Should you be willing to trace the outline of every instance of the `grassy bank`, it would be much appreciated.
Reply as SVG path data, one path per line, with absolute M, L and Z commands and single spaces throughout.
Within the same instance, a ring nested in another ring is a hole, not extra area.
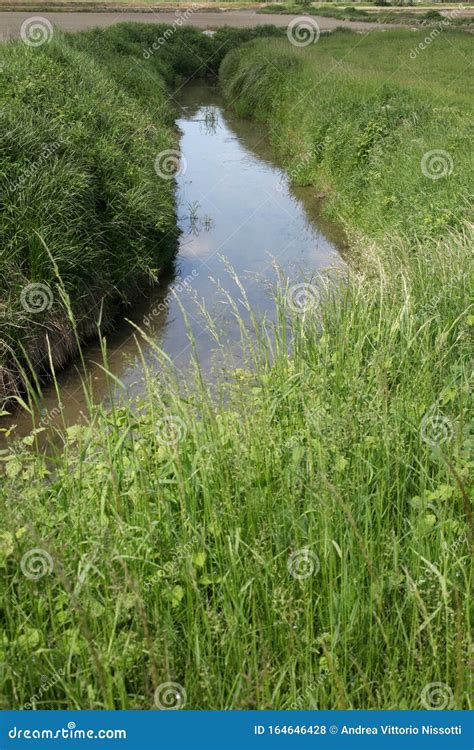
M 438 25 L 442 28 L 443 20 L 451 26 L 471 27 L 474 23 L 474 15 L 466 15 L 456 12 L 456 8 L 453 8 L 449 18 L 441 14 L 435 7 L 428 10 L 415 12 L 409 8 L 395 8 L 383 7 L 371 9 L 361 8 L 355 5 L 337 6 L 327 6 L 289 4 L 285 5 L 281 4 L 270 4 L 262 7 L 256 12 L 261 13 L 304 14 L 339 19 L 339 20 L 397 24 L 431 26 Z M 386 6 L 391 6 L 387 1 Z
M 34 48 L 21 42 L 2 45 L 0 52 L 5 83 L 0 94 L 2 133 L 0 158 L 3 220 L 0 231 L 2 250 L 0 265 L 2 309 L 2 388 L 4 396 L 20 383 L 19 364 L 40 373 L 48 368 L 46 336 L 50 337 L 55 366 L 60 366 L 76 349 L 75 334 L 65 313 L 64 292 L 70 296 L 78 323 L 78 334 L 82 339 L 95 331 L 103 300 L 105 321 L 110 321 L 119 302 L 128 302 L 144 279 L 153 277 L 172 255 L 176 236 L 172 182 L 159 178 L 152 167 L 158 153 L 175 145 L 172 114 L 163 87 L 165 82 L 156 77 L 154 97 L 149 103 L 157 116 L 153 129 L 149 113 L 84 52 L 76 49 L 56 30 L 50 43 Z
M 55 429 L 55 442 L 43 444 L 43 427 L 21 442 L 9 441 L 2 454 L 0 556 L 0 708 L 256 709 L 387 709 L 470 708 L 470 618 L 472 503 L 469 486 L 472 475 L 472 231 L 466 222 L 466 85 L 453 74 L 460 64 L 454 52 L 430 60 L 432 97 L 440 97 L 444 131 L 435 105 L 428 109 L 426 86 L 429 65 L 421 54 L 418 84 L 400 67 L 388 85 L 380 80 L 396 41 L 405 58 L 417 38 L 384 34 L 368 40 L 340 34 L 303 51 L 270 39 L 229 53 L 222 65 L 222 82 L 234 108 L 268 123 L 291 176 L 327 192 L 330 210 L 378 241 L 354 240 L 351 268 L 332 281 L 307 280 L 306 294 L 318 303 L 305 307 L 298 291 L 283 278 L 277 294 L 277 330 L 241 325 L 245 365 L 231 384 L 208 387 L 199 374 L 185 386 L 163 355 L 163 376 L 147 376 L 147 395 L 135 406 L 91 407 L 86 424 Z M 72 55 L 81 55 L 87 42 L 97 69 L 117 88 L 122 71 L 112 51 L 91 33 L 67 42 Z M 453 158 L 453 174 L 435 181 L 419 172 L 424 150 L 444 148 Z M 145 82 L 132 71 L 123 93 L 142 112 L 149 97 Z M 233 32 L 224 32 L 219 53 L 214 46 L 211 69 L 234 43 Z M 137 46 L 136 27 L 121 41 L 124 57 Z
M 276 148 L 285 159 L 294 183 L 313 184 L 327 196 L 326 207 L 329 213 L 370 237 L 380 237 L 390 231 L 424 239 L 443 234 L 447 229 L 459 227 L 469 214 L 468 196 L 473 192 L 471 139 L 472 133 L 472 101 L 466 88 L 466 62 L 469 58 L 470 38 L 461 33 L 444 33 L 423 49 L 419 48 L 425 38 L 422 33 L 390 31 L 381 36 L 372 34 L 354 40 L 354 34 L 342 32 L 320 38 L 318 43 L 299 49 L 286 42 L 270 41 L 237 49 L 225 59 L 221 72 L 222 85 L 230 103 L 240 115 L 254 117 L 269 125 Z

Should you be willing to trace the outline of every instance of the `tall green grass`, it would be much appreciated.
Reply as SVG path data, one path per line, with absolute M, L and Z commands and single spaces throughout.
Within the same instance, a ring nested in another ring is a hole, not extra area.
M 282 282 L 277 331 L 256 328 L 252 339 L 242 330 L 249 371 L 240 372 L 233 387 L 220 386 L 213 398 L 198 374 L 184 391 L 165 367 L 159 383 L 150 374 L 147 395 L 135 410 L 125 406 L 92 409 L 89 424 L 59 430 L 61 451 L 41 450 L 37 433 L 3 454 L 6 472 L 1 478 L 2 516 L 2 708 L 155 708 L 155 690 L 169 681 L 177 683 L 178 705 L 191 709 L 348 708 L 421 709 L 430 707 L 432 683 L 442 683 L 447 707 L 469 708 L 469 654 L 470 522 L 469 474 L 472 470 L 472 316 L 469 312 L 470 234 L 427 246 L 390 245 L 385 251 L 362 246 L 360 267 L 335 283 L 322 284 L 319 308 L 293 314 Z M 39 548 L 36 568 L 27 555 Z
M 1 294 L 7 310 L 1 332 L 9 363 L 14 369 L 14 356 L 31 360 L 35 369 L 44 370 L 45 333 L 54 338 L 55 329 L 67 326 L 56 279 L 58 272 L 72 300 L 78 317 L 87 316 L 87 325 L 93 329 L 100 316 L 100 300 L 106 298 L 106 311 L 120 300 L 130 300 L 138 281 L 155 274 L 171 256 L 176 236 L 172 183 L 159 179 L 152 168 L 157 154 L 175 144 L 170 113 L 152 131 L 146 113 L 85 54 L 74 50 L 57 32 L 50 43 L 34 50 L 20 42 L 1 46 L 5 84 L 0 95 L 2 133 L 0 157 L 3 219 L 1 225 Z M 45 314 L 37 315 L 22 304 L 21 293 L 28 285 L 41 283 L 50 287 L 54 305 Z M 58 353 L 59 360 L 67 358 L 67 349 Z
M 237 48 L 226 57 L 221 68 L 221 83 L 230 105 L 240 114 L 268 124 L 276 147 L 283 157 L 294 183 L 314 184 L 326 197 L 327 212 L 370 237 L 382 237 L 387 231 L 423 239 L 442 235 L 448 228 L 459 228 L 470 213 L 469 197 L 473 194 L 472 125 L 472 102 L 466 79 L 471 39 L 459 32 L 445 32 L 424 49 L 419 47 L 426 36 L 421 32 L 391 31 L 363 36 L 341 32 L 321 37 L 318 42 L 298 49 L 287 41 L 268 40 Z

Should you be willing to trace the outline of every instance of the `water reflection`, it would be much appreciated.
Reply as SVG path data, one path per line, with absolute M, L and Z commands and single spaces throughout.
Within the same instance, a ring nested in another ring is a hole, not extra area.
M 284 173 L 276 164 L 265 128 L 224 112 L 219 92 L 207 84 L 192 84 L 183 91 L 181 116 L 178 122 L 186 168 L 177 180 L 178 216 L 181 232 L 178 253 L 171 269 L 163 276 L 159 288 L 143 289 L 143 296 L 126 315 L 135 325 L 143 328 L 177 365 L 185 378 L 191 352 L 187 330 L 183 322 L 182 307 L 186 313 L 204 372 L 209 378 L 216 363 L 213 354 L 215 343 L 199 311 L 198 303 L 202 300 L 226 332 L 228 351 L 238 352 L 238 330 L 229 306 L 224 306 L 217 290 L 220 284 L 238 299 L 240 291 L 226 270 L 222 257 L 226 258 L 244 283 L 249 303 L 259 315 L 272 316 L 273 304 L 262 281 L 273 280 L 272 259 L 276 259 L 286 275 L 297 281 L 309 273 L 319 271 L 340 261 L 339 250 L 343 240 L 340 230 L 320 217 L 319 204 L 310 188 L 290 190 Z M 107 338 L 108 367 L 125 385 L 132 397 L 140 393 L 143 386 L 143 363 L 137 353 L 136 330 L 124 320 Z M 60 374 L 62 414 L 69 423 L 74 423 L 88 407 L 76 364 Z M 93 343 L 85 349 L 87 370 L 96 401 L 110 399 L 110 383 L 101 368 L 102 355 L 99 343 Z M 44 391 L 44 409 L 50 414 L 58 405 L 53 387 L 47 386 Z M 145 364 L 156 373 L 158 367 L 152 346 L 143 346 Z M 31 418 L 17 413 L 18 434 L 26 434 L 31 427 Z

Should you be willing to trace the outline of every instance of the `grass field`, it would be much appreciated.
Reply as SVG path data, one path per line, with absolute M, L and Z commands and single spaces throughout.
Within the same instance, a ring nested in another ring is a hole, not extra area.
M 224 90 L 237 112 L 245 116 L 251 115 L 269 124 L 276 147 L 285 159 L 295 182 L 313 183 L 326 192 L 332 215 L 363 231 L 368 236 L 381 236 L 390 231 L 421 239 L 442 234 L 449 227 L 459 227 L 470 214 L 467 198 L 472 192 L 472 153 L 469 143 L 472 133 L 472 94 L 467 79 L 470 63 L 470 37 L 462 33 L 441 34 L 431 44 L 424 45 L 425 34 L 399 30 L 386 32 L 382 37 L 372 34 L 356 39 L 350 33 L 322 36 L 318 43 L 299 49 L 282 41 L 271 41 L 233 52 L 225 61 L 221 76 Z
M 96 5 L 100 6 L 125 4 L 132 7 L 136 5 L 147 6 L 155 6 L 161 9 L 178 6 L 185 8 L 192 4 L 186 3 L 181 0 L 109 0 L 50 0 L 47 4 L 56 5 Z M 262 8 L 273 7 L 279 11 L 283 11 L 292 4 L 256 2 L 252 0 L 206 0 L 196 3 L 200 9 L 208 8 L 213 11 L 227 8 L 236 9 L 240 7 L 247 8 Z M 371 10 L 378 7 L 382 11 L 386 11 L 387 7 L 396 12 L 405 13 L 407 8 L 393 3 L 367 3 L 353 2 L 346 0 L 340 0 L 339 2 L 313 3 L 309 6 L 303 6 L 327 10 L 339 8 L 343 9 L 352 5 L 361 10 Z M 473 4 L 456 2 L 448 3 L 428 3 L 417 2 L 408 7 L 409 11 L 416 10 L 420 12 L 432 10 L 462 8 L 463 12 L 469 12 L 469 9 L 474 9 Z M 46 3 L 36 3 L 32 0 L 2 0 L 1 6 L 26 6 L 30 4 L 41 5 Z M 298 7 L 298 3 L 293 3 L 293 7 Z
M 150 80 L 142 64 L 129 65 L 156 36 L 156 28 L 129 25 L 59 40 L 38 57 L 14 43 L 8 49 L 28 116 L 11 124 L 37 145 L 41 133 L 65 118 L 60 92 L 48 99 L 53 80 L 68 86 L 72 60 L 77 93 L 67 113 L 76 154 L 83 137 L 89 165 L 110 155 L 110 180 L 121 180 L 124 162 L 140 186 L 147 183 L 149 152 L 172 137 L 164 89 L 195 66 L 192 53 L 181 54 L 183 44 L 209 45 L 209 71 L 216 70 L 225 52 L 220 77 L 230 107 L 267 123 L 292 178 L 327 192 L 327 210 L 345 222 L 351 237 L 350 268 L 325 282 L 306 280 L 314 305 L 295 304 L 294 291 L 283 278 L 275 300 L 279 312 L 276 330 L 240 327 L 247 366 L 212 392 L 199 373 L 183 389 L 172 366 L 163 361 L 162 379 L 148 377 L 147 394 L 137 406 L 91 406 L 87 424 L 58 428 L 53 442 L 45 444 L 43 428 L 2 451 L 0 557 L 2 596 L 0 623 L 0 699 L 2 708 L 75 708 L 296 709 L 385 709 L 472 708 L 470 676 L 472 496 L 472 228 L 469 224 L 468 74 L 465 68 L 466 36 L 451 32 L 411 59 L 424 34 L 382 33 L 365 38 L 341 32 L 301 50 L 278 39 L 255 40 L 241 48 L 242 32 L 220 31 L 214 38 L 177 36 Z M 133 115 L 133 124 L 149 137 L 129 142 L 129 116 L 120 139 L 112 121 L 119 105 Z M 129 225 L 132 248 L 143 214 L 148 217 L 149 201 L 142 199 Z M 91 106 L 104 123 L 99 140 L 87 115 Z M 246 304 L 244 292 L 239 302 L 227 299 L 238 317 Z M 432 163 L 423 156 L 434 149 L 448 154 Z M 23 252 L 21 268 L 40 255 Z M 64 241 L 52 254 L 67 258 Z M 56 211 L 56 194 L 51 187 L 49 205 Z M 167 211 L 174 211 L 170 193 L 166 193 Z M 32 195 L 20 205 L 31 212 Z M 120 158 L 130 148 L 131 161 Z
M 251 11 L 266 14 L 282 14 L 313 15 L 347 21 L 392 23 L 410 26 L 431 26 L 441 25 L 446 18 L 450 18 L 450 26 L 468 28 L 472 27 L 474 20 L 474 6 L 464 3 L 415 3 L 409 6 L 402 6 L 386 1 L 380 4 L 374 3 L 362 3 L 350 1 L 321 3 L 263 3 L 252 0 L 235 0 L 186 3 L 180 0 L 0 0 L 0 11 L 26 11 L 36 9 L 40 11 L 88 11 L 127 10 L 141 12 L 163 12 L 179 8 L 183 10 L 192 7 L 200 12 Z M 245 23 L 237 25 L 252 26 L 252 19 Z M 231 23 L 238 24 L 234 14 Z
M 387 3 L 387 7 L 380 8 L 374 7 L 361 7 L 357 4 L 335 5 L 314 5 L 282 4 L 278 3 L 262 6 L 258 12 L 263 13 L 300 13 L 349 21 L 358 21 L 430 26 L 438 24 L 442 26 L 443 19 L 449 22 L 449 26 L 458 26 L 469 27 L 474 24 L 474 16 L 465 12 L 465 8 L 453 8 L 451 13 L 443 15 L 436 6 L 429 8 L 394 7 Z

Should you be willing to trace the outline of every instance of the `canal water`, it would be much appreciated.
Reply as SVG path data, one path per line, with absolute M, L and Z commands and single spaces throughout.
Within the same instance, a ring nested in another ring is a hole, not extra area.
M 277 162 L 265 128 L 253 122 L 242 120 L 226 110 L 218 89 L 206 83 L 197 82 L 185 86 L 180 98 L 181 114 L 177 123 L 181 133 L 180 147 L 182 156 L 177 176 L 178 217 L 181 234 L 174 266 L 155 289 L 146 291 L 140 301 L 124 314 L 123 319 L 107 337 L 108 368 L 126 387 L 126 392 L 133 398 L 143 390 L 143 360 L 137 349 L 136 330 L 125 318 L 144 330 L 151 341 L 162 349 L 185 378 L 192 351 L 189 328 L 195 343 L 194 347 L 206 378 L 219 377 L 228 366 L 238 367 L 238 324 L 219 287 L 225 288 L 236 301 L 242 296 L 229 270 L 230 264 L 245 288 L 248 301 L 257 314 L 271 319 L 274 314 L 274 302 L 268 288 L 276 282 L 274 263 L 278 265 L 293 284 L 341 263 L 343 235 L 340 229 L 321 217 L 321 207 L 313 188 L 291 188 L 284 172 Z M 59 374 L 61 416 L 70 424 L 80 421 L 88 406 L 77 361 Z M 111 383 L 101 366 L 102 354 L 98 341 L 84 347 L 84 356 L 95 402 L 110 399 Z M 235 355 L 225 362 L 215 356 L 216 342 L 210 333 L 199 304 L 203 302 L 212 317 L 217 320 L 227 351 Z M 54 387 L 47 383 L 43 392 L 41 425 L 53 423 L 59 416 L 58 400 Z M 21 436 L 31 431 L 32 417 L 25 413 L 17 412 L 1 426 L 16 425 L 15 433 Z M 160 365 L 153 346 L 141 340 L 142 355 L 150 371 L 157 372 Z

